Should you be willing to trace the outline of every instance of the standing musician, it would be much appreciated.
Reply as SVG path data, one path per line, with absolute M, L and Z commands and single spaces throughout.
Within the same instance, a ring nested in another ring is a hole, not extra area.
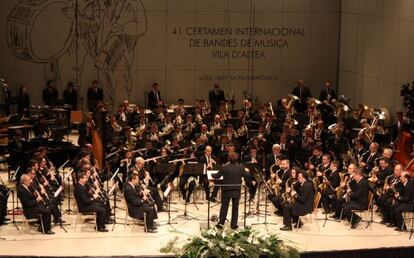
M 334 218 L 339 218 L 342 208 L 343 210 L 343 218 L 348 219 L 351 224 L 351 228 L 356 228 L 361 219 L 356 213 L 352 215 L 353 220 L 350 222 L 351 214 L 351 210 L 363 210 L 368 208 L 368 197 L 369 189 L 368 180 L 364 178 L 364 175 L 360 168 L 355 168 L 354 170 L 353 177 L 352 181 L 354 181 L 353 185 L 348 188 L 346 193 L 344 197 L 338 199 L 337 202 Z
M 148 92 L 148 96 L 147 94 L 148 99 L 147 108 L 153 110 L 158 106 L 159 101 L 162 101 L 161 96 L 161 94 L 159 88 L 159 84 L 156 82 L 155 81 L 152 85 L 152 90 Z
M 303 113 L 305 112 L 307 108 L 308 98 L 313 97 L 309 88 L 305 86 L 305 81 L 301 79 L 297 81 L 297 86 L 293 88 L 292 93 L 294 95 L 298 97 L 299 99 L 299 101 L 295 102 L 294 106 L 295 110 L 299 113 Z
M 395 192 L 393 200 L 390 209 L 391 215 L 390 213 L 391 223 L 395 225 L 397 231 L 403 231 L 407 229 L 403 219 L 402 212 L 414 212 L 414 182 L 411 180 L 409 172 L 405 171 L 400 175 L 400 182 L 402 183 L 402 187 L 401 192 Z
M 103 101 L 104 97 L 103 89 L 99 88 L 98 89 L 99 83 L 97 80 L 93 80 L 92 83 L 92 87 L 88 88 L 87 95 L 87 105 L 90 112 L 95 112 L 97 108 L 98 104 L 98 103 Z
M 287 231 L 292 230 L 292 220 L 295 224 L 298 223 L 300 224 L 294 226 L 302 227 L 303 223 L 299 220 L 299 216 L 302 216 L 312 212 L 315 192 L 311 182 L 308 179 L 307 173 L 303 171 L 298 171 L 298 179 L 300 186 L 296 193 L 291 193 L 291 201 L 284 204 L 283 209 L 283 221 L 284 227 L 280 228 L 280 230 Z
M 209 92 L 209 101 L 213 112 L 218 111 L 220 105 L 222 101 L 225 101 L 225 95 L 223 90 L 221 90 L 219 84 L 214 84 L 214 89 Z
M 44 105 L 53 106 L 51 105 L 56 105 L 58 100 L 58 92 L 54 85 L 54 81 L 51 80 L 47 81 L 46 89 L 43 89 L 42 94 L 42 99 L 44 103 Z
M 18 197 L 22 204 L 25 217 L 29 219 L 36 218 L 37 215 L 41 215 L 43 223 L 44 229 L 45 234 L 51 235 L 55 233 L 51 229 L 51 213 L 49 209 L 45 205 L 44 200 L 40 194 L 32 186 L 32 180 L 27 174 L 23 174 L 20 179 L 20 184 L 18 187 Z M 41 231 L 41 228 L 38 229 Z
M 323 176 L 323 181 L 321 189 L 320 188 L 321 194 L 321 202 L 325 213 L 330 213 L 331 210 L 330 205 L 335 201 L 336 197 L 336 188 L 339 187 L 340 183 L 340 178 L 338 169 L 339 165 L 339 161 L 332 161 L 330 164 L 330 168 Z
M 216 180 L 223 176 L 222 187 L 222 195 L 220 212 L 219 217 L 219 222 L 217 225 L 218 228 L 222 228 L 225 223 L 227 215 L 230 199 L 232 200 L 232 204 L 231 229 L 237 229 L 239 202 L 241 193 L 241 189 L 242 177 L 246 178 L 250 176 L 245 172 L 244 167 L 240 164 L 237 163 L 239 158 L 237 152 L 233 152 L 229 154 L 229 162 L 231 163 L 225 165 L 220 169 L 218 173 L 212 175 Z
M 90 189 L 87 188 L 88 177 L 87 172 L 84 170 L 78 174 L 78 181 L 75 186 L 74 195 L 78 206 L 79 212 L 95 212 L 97 217 L 96 220 L 99 233 L 100 232 L 108 232 L 105 226 L 105 221 L 110 215 L 102 204 L 98 199 L 100 194 L 94 192 Z
M 146 213 L 146 232 L 152 233 L 156 233 L 157 229 L 154 220 L 158 218 L 154 205 L 150 200 L 149 194 L 149 190 L 144 187 L 140 186 L 140 182 L 138 174 L 131 173 L 128 177 L 124 187 L 124 195 L 128 208 L 128 215 L 133 218 L 139 219 L 143 219 Z

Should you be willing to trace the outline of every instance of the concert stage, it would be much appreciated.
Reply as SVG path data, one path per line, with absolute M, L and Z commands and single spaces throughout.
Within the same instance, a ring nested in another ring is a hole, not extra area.
M 95 233 L 92 224 L 78 223 L 76 232 L 74 232 L 75 211 L 62 217 L 71 225 L 64 226 L 68 233 L 58 226 L 52 227 L 56 234 L 51 236 L 38 233 L 33 227 L 17 230 L 13 224 L 0 227 L 0 237 L 5 239 L 0 241 L 0 256 L 17 256 L 21 257 L 46 256 L 50 257 L 63 256 L 77 257 L 81 256 L 100 257 L 120 256 L 137 257 L 171 257 L 173 256 L 160 253 L 159 249 L 175 236 L 184 241 L 188 236 L 200 234 L 200 227 L 206 227 L 207 211 L 207 206 L 206 202 L 197 205 L 199 210 L 193 204 L 187 205 L 188 215 L 194 217 L 190 220 L 186 220 L 177 215 L 184 215 L 184 200 L 178 200 L 178 195 L 175 191 L 173 201 L 178 201 L 177 205 L 172 203 L 172 209 L 179 211 L 171 213 L 171 222 L 177 224 L 164 225 L 168 220 L 167 212 L 159 213 L 158 221 L 161 225 L 156 234 L 143 233 L 143 226 L 133 225 L 128 225 L 125 229 L 123 224 L 116 224 L 112 231 L 113 225 L 109 225 L 109 233 Z M 328 221 L 323 228 L 323 220 L 311 222 L 306 220 L 303 227 L 297 231 L 286 232 L 278 230 L 282 225 L 282 218 L 273 214 L 274 207 L 268 206 L 272 214 L 266 218 L 268 223 L 277 223 L 277 225 L 264 225 L 264 217 L 252 216 L 247 217 L 247 224 L 260 231 L 267 231 L 281 236 L 289 241 L 301 251 L 303 257 L 403 257 L 407 257 L 414 252 L 414 239 L 409 240 L 409 232 L 399 232 L 378 223 L 374 223 L 371 228 L 365 229 L 366 224 L 362 222 L 356 229 L 350 230 L 345 222 Z M 117 223 L 123 223 L 125 212 L 120 209 L 116 211 Z M 211 215 L 218 214 L 220 205 L 213 205 Z M 241 205 L 239 225 L 242 226 L 242 217 L 243 205 Z M 22 222 L 22 215 L 15 218 L 17 222 Z M 321 220 L 325 217 L 320 211 L 318 216 Z M 66 200 L 62 208 L 67 209 Z M 17 223 L 18 228 L 22 227 L 21 223 Z M 375 217 L 374 221 L 379 221 L 379 217 Z M 119 207 L 125 207 L 122 202 Z M 8 209 L 12 207 L 11 202 Z

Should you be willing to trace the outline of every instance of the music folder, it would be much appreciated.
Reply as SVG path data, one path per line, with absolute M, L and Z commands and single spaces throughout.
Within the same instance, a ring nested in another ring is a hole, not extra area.
M 221 177 L 217 179 L 212 176 L 214 174 L 216 174 L 220 171 L 218 170 L 208 170 L 206 171 L 207 173 L 207 177 L 209 181 L 216 180 L 223 180 L 223 176 L 221 176 Z

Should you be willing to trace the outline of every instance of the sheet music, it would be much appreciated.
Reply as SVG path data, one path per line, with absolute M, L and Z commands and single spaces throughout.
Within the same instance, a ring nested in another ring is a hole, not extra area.
M 221 176 L 221 177 L 217 179 L 212 177 L 213 174 L 216 174 L 220 171 L 218 170 L 207 170 L 207 176 L 208 180 L 223 180 L 223 176 Z
M 172 189 L 171 184 L 168 184 L 168 186 L 166 190 L 165 190 L 163 194 L 165 196 L 163 197 L 168 197 L 168 196 Z

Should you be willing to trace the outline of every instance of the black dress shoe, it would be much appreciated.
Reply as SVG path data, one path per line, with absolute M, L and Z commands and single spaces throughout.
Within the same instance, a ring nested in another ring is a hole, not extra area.
M 223 229 L 223 225 L 219 224 L 216 224 L 216 228 L 221 229 Z
M 389 222 L 386 220 L 381 220 L 380 222 L 381 224 L 385 224 L 385 225 Z
M 45 234 L 50 235 L 52 235 L 56 233 L 50 230 L 48 231 L 46 231 Z
M 358 219 L 356 220 L 355 220 L 354 224 L 353 222 L 351 228 L 354 229 L 356 228 L 361 220 L 362 219 Z
M 157 212 L 167 212 L 167 209 L 164 207 L 160 207 L 162 208 L 157 209 Z
M 285 231 L 291 231 L 292 230 L 292 226 L 285 226 L 281 228 L 280 229 L 280 230 Z
M 147 233 L 157 233 L 157 229 L 155 228 L 149 228 L 148 230 L 147 228 Z
M 216 203 L 217 201 L 214 197 L 212 198 L 210 198 L 210 202 Z
M 235 227 L 231 227 L 231 229 L 236 230 L 240 227 L 236 226 Z
M 401 229 L 401 227 L 398 227 L 394 229 L 397 231 L 403 232 L 408 230 L 406 229 L 408 228 L 404 227 Z
M 1 225 L 5 225 L 10 224 L 6 221 L 1 221 L 0 223 L 0 227 Z
M 4 218 L 5 223 L 6 222 L 11 221 L 11 219 L 9 218 Z
M 108 229 L 104 228 L 98 228 L 98 232 L 108 232 Z
M 188 197 L 185 199 L 185 203 L 190 203 L 190 197 Z

